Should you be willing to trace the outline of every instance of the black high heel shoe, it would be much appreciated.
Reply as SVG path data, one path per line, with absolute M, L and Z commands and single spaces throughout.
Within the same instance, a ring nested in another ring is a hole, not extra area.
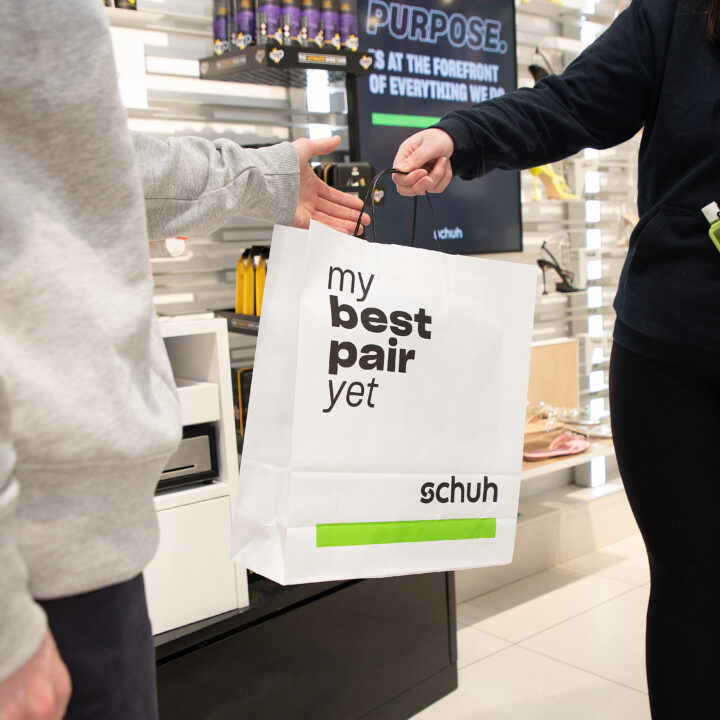
M 545 68 L 540 65 L 532 63 L 534 64 L 529 65 L 528 68 L 532 76 L 535 83 L 550 75 L 550 74 Z
M 552 74 L 553 74 L 552 66 L 546 56 L 541 51 L 539 46 L 536 46 L 532 61 L 537 57 L 545 64 L 543 65 L 534 62 L 527 67 L 532 76 L 535 83 Z
M 560 266 L 555 257 L 547 247 L 544 241 L 541 248 L 551 259 L 540 258 L 536 261 L 543 274 L 543 294 L 548 294 L 546 279 L 546 274 L 547 270 L 553 270 L 560 278 L 560 282 L 556 282 L 555 287 L 556 291 L 566 293 L 583 291 L 573 285 L 574 279 L 574 274 L 570 271 Z

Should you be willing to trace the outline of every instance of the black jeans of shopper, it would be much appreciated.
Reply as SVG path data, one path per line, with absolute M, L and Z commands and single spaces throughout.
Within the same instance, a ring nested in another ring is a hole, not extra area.
M 694 370 L 651 360 L 614 344 L 610 368 L 610 406 L 617 459 L 627 495 L 647 548 L 651 575 L 651 590 L 647 617 L 646 658 L 651 711 L 654 720 L 702 720 L 720 718 L 720 596 L 718 592 L 720 569 L 720 368 L 715 372 Z
M 133 580 L 86 594 L 40 602 L 48 616 L 50 628 L 72 679 L 72 695 L 66 716 L 67 720 L 158 720 L 153 640 L 147 610 L 142 575 Z

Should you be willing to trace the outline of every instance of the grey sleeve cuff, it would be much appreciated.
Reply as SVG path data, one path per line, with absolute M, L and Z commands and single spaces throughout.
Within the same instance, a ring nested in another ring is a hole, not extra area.
M 280 224 L 290 224 L 295 214 L 299 190 L 299 161 L 297 153 L 291 143 L 286 142 L 260 149 L 246 149 L 229 140 L 209 141 L 198 137 L 175 138 L 162 141 L 140 133 L 132 133 L 138 167 L 145 197 L 149 235 L 151 239 L 160 239 L 177 235 L 203 235 L 215 231 L 234 215 Z
M 43 639 L 47 629 L 47 622 L 44 612 L 33 600 L 28 591 L 27 578 L 27 570 L 18 550 L 16 539 L 16 522 L 14 518 L 14 509 L 17 502 L 18 488 L 17 483 L 13 480 L 4 485 L 0 476 L 0 605 L 2 612 L 0 619 L 0 683 L 21 667 L 35 654 Z M 0 458 L 0 475 L 3 470 L 3 458 Z M 0 454 L 3 453 L 2 441 L 0 437 Z

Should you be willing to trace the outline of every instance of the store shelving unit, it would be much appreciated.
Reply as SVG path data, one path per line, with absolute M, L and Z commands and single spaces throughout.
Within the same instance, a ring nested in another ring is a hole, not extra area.
M 200 77 L 204 79 L 292 87 L 306 88 L 308 83 L 306 71 L 316 69 L 341 74 L 361 75 L 370 71 L 374 62 L 373 54 L 362 50 L 354 51 L 343 49 L 291 46 L 284 46 L 271 41 L 263 45 L 252 45 L 243 49 L 236 49 L 220 55 L 211 55 L 200 60 Z
M 215 316 L 225 319 L 227 322 L 229 332 L 252 336 L 256 337 L 258 333 L 260 321 L 259 316 L 253 315 L 240 314 L 229 311 L 217 311 Z
M 183 427 L 208 422 L 214 424 L 217 441 L 218 475 L 210 482 L 160 492 L 154 497 L 160 530 L 159 550 L 144 573 L 149 611 L 154 633 L 159 634 L 222 613 L 244 607 L 248 604 L 247 573 L 229 560 L 232 513 L 237 490 L 238 462 L 229 360 L 228 334 L 225 321 L 206 314 L 186 317 L 164 318 L 161 322 L 161 329 L 178 387 Z
M 626 252 L 622 242 L 626 235 L 622 215 L 637 213 L 635 202 L 639 137 L 604 151 L 588 150 L 553 166 L 555 171 L 564 175 L 573 193 L 579 196 L 578 200 L 548 200 L 532 201 L 532 181 L 529 173 L 521 172 L 524 251 L 520 260 L 533 263 L 540 255 L 542 241 L 565 234 L 569 244 L 568 268 L 574 273 L 576 285 L 585 289 L 580 293 L 564 294 L 553 292 L 543 296 L 541 275 L 539 279 L 533 339 L 539 341 L 563 337 L 575 337 L 579 340 L 581 404 L 591 404 L 598 414 L 608 410 L 607 376 L 614 317 L 612 303 Z M 556 72 L 560 72 L 599 34 L 611 23 L 617 10 L 617 3 L 580 0 L 566 0 L 562 5 L 546 0 L 516 2 L 518 79 L 519 86 L 531 86 L 534 82 L 527 67 L 538 60 L 535 50 L 538 45 Z

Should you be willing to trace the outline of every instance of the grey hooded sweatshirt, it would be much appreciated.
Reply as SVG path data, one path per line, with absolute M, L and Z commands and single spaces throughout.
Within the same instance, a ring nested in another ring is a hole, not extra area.
M 111 43 L 104 10 L 99 0 L 77 0 L 66 3 L 5 2 L 0 23 L 0 681 L 10 675 L 35 653 L 47 628 L 44 615 L 32 598 L 47 599 L 78 594 L 125 581 L 140 573 L 155 552 L 158 534 L 153 502 L 154 485 L 182 434 L 177 397 L 154 309 L 148 239 L 209 232 L 234 214 L 286 224 L 294 217 L 299 183 L 298 155 L 289 142 L 253 152 L 228 141 L 209 142 L 195 137 L 162 142 L 143 135 L 131 135 L 117 87 Z

